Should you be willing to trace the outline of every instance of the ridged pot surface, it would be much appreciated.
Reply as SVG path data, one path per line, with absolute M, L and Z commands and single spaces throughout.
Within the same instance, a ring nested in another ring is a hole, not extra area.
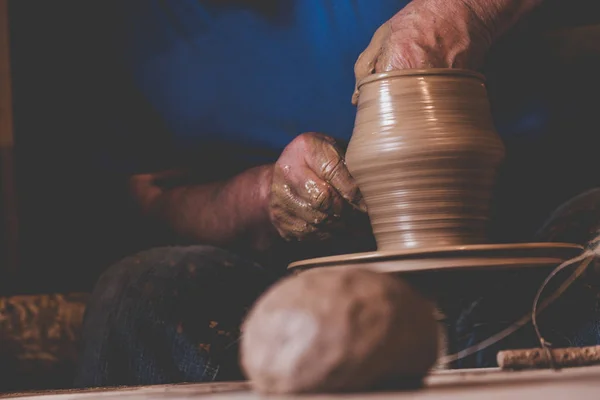
M 346 155 L 346 162 L 365 199 L 379 250 L 477 244 L 486 242 L 486 233 L 492 193 L 497 170 L 504 156 L 504 145 L 495 131 L 483 77 L 477 73 L 459 70 L 440 69 L 436 70 L 408 70 L 369 76 L 360 83 L 358 105 L 354 130 Z

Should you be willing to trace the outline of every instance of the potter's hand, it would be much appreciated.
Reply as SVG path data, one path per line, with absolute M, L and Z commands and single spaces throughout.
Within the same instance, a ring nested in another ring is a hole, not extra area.
M 355 65 L 356 83 L 370 74 L 410 68 L 459 68 L 476 70 L 482 66 L 486 54 L 493 42 L 543 0 L 414 0 L 376 31 L 369 45 L 359 57 Z M 359 94 L 355 90 L 352 101 L 355 105 Z
M 304 133 L 296 138 L 287 146 L 274 166 L 269 207 L 270 220 L 281 236 L 288 240 L 300 240 L 312 238 L 324 239 L 329 237 L 332 231 L 341 227 L 347 214 L 359 211 L 366 212 L 366 207 L 358 188 L 346 167 L 343 156 L 332 138 L 316 133 Z

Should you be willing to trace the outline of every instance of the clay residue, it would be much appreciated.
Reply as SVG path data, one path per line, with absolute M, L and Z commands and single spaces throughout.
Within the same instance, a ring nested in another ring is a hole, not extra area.
M 284 151 L 274 167 L 271 187 L 270 208 L 271 220 L 281 236 L 286 239 L 304 240 L 312 238 L 323 239 L 328 238 L 334 231 L 343 229 L 345 213 L 349 206 L 365 212 L 365 204 L 357 185 L 347 169 L 343 155 L 332 138 L 321 134 L 309 133 L 298 136 Z

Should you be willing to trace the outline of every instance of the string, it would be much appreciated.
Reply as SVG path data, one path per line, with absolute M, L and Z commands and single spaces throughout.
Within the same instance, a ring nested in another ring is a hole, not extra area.
M 552 343 L 548 342 L 541 334 L 537 321 L 537 306 L 543 291 L 552 278 L 565 268 L 563 266 L 559 266 L 545 279 L 535 296 L 532 309 L 532 314 L 531 316 L 532 324 L 541 347 L 543 348 L 552 369 L 556 369 L 556 364 L 553 355 L 551 351 Z M 588 249 L 584 253 L 587 257 L 580 266 L 567 280 L 563 285 L 568 287 L 585 272 L 591 262 L 598 253 L 600 246 L 594 242 L 598 242 L 599 238 L 596 238 L 590 245 Z M 592 244 L 595 244 L 592 250 Z
M 528 313 L 505 329 L 489 337 L 474 345 L 453 354 L 441 357 L 438 364 L 445 365 L 460 360 L 487 348 L 497 343 L 532 321 L 539 341 L 542 348 L 550 354 L 549 359 L 552 367 L 554 362 L 549 351 L 550 343 L 546 341 L 541 334 L 537 321 L 537 315 L 545 309 L 564 293 L 568 287 L 580 277 L 587 269 L 591 262 L 599 252 L 600 245 L 596 245 L 593 249 L 589 248 L 577 257 L 567 260 L 554 269 L 543 282 L 536 294 L 531 312 Z M 540 297 L 549 282 L 561 271 L 578 262 L 583 262 L 559 288 L 538 307 Z M 600 238 L 596 238 L 591 243 L 599 242 Z

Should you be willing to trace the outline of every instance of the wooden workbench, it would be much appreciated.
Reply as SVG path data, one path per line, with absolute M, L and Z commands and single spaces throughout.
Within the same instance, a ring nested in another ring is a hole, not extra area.
M 509 372 L 492 369 L 435 372 L 427 379 L 424 389 L 401 392 L 373 393 L 363 393 L 340 395 L 298 396 L 261 396 L 252 392 L 246 382 L 164 385 L 147 387 L 104 389 L 92 389 L 84 391 L 67 391 L 42 394 L 19 394 L 0 396 L 0 399 L 37 400 L 85 400 L 90 399 L 119 400 L 158 399 L 177 400 L 187 398 L 196 398 L 200 400 L 226 399 L 237 400 L 252 400 L 266 398 L 290 398 L 333 400 L 354 399 L 381 400 L 401 399 L 422 400 L 459 400 L 482 399 L 488 400 L 509 399 L 542 399 L 546 400 L 569 399 L 583 400 L 600 398 L 600 366 L 567 369 L 560 371 L 541 370 L 533 371 Z

